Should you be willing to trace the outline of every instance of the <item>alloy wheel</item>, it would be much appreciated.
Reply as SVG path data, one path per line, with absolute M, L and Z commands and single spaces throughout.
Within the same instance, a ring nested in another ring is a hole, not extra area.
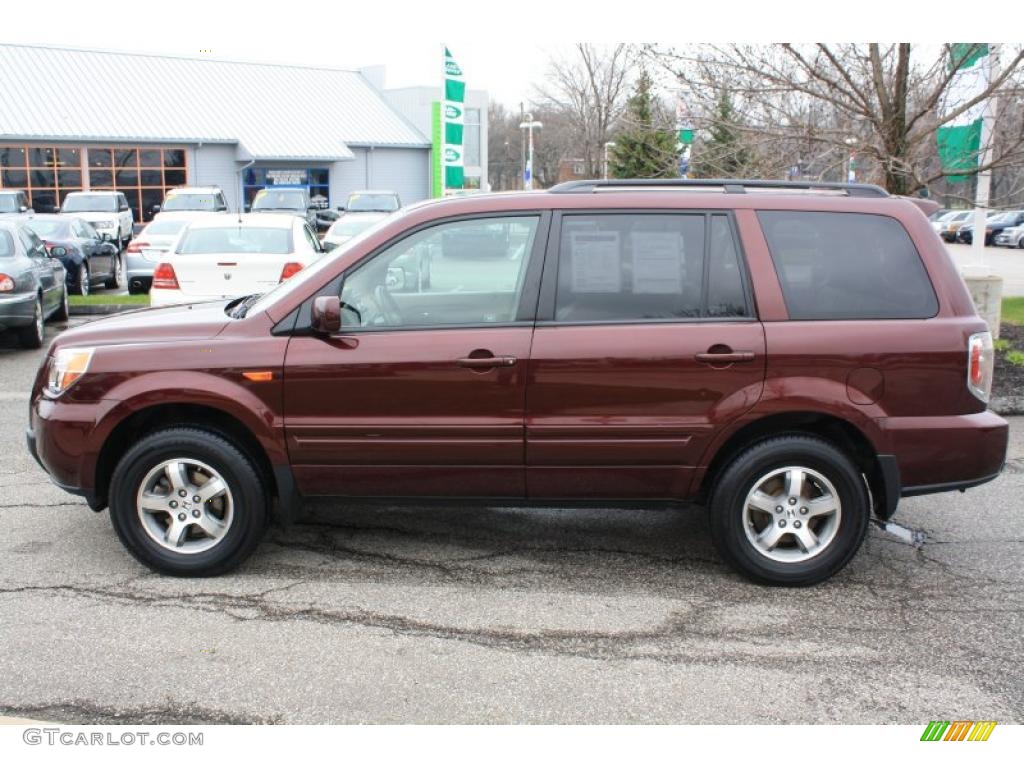
M 220 543 L 231 527 L 234 517 L 234 504 L 231 490 L 221 474 L 205 463 L 192 458 L 182 457 L 161 462 L 147 473 L 138 490 L 136 502 L 138 516 L 147 535 L 162 548 L 181 554 L 195 554 L 206 551 Z
M 743 528 L 748 540 L 761 555 L 777 562 L 794 563 L 809 560 L 827 549 L 837 535 L 842 514 L 840 498 L 833 484 L 822 474 L 809 468 L 800 466 L 788 466 L 772 470 L 755 482 L 746 497 L 743 510 Z

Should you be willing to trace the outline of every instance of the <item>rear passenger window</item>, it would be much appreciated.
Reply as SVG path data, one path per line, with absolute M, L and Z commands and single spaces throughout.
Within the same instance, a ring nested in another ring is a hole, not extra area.
M 797 320 L 885 319 L 921 319 L 933 317 L 938 312 L 938 302 L 924 266 L 911 238 L 897 220 L 883 215 L 847 213 L 782 211 L 763 211 L 758 214 L 782 288 L 790 318 Z
M 562 218 L 555 311 L 556 322 L 618 322 L 750 316 L 739 257 L 728 216 L 698 213 L 674 214 L 573 214 Z

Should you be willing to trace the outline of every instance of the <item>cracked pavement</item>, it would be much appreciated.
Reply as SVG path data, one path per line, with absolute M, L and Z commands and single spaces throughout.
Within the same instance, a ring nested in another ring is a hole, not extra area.
M 895 521 L 926 536 L 921 548 L 873 526 L 863 550 L 839 576 L 819 587 L 792 591 L 755 586 L 732 573 L 713 553 L 702 509 L 603 510 L 451 508 L 316 504 L 303 524 L 271 531 L 255 556 L 234 574 L 207 580 L 179 580 L 151 574 L 122 549 L 107 518 L 51 485 L 24 448 L 27 394 L 40 353 L 4 348 L 0 339 L 0 438 L 8 456 L 0 469 L 0 714 L 77 723 L 542 723 L 921 723 L 937 717 L 1021 722 L 1024 709 L 1024 418 L 1012 419 L 1010 461 L 1002 478 L 977 490 L 904 500 Z

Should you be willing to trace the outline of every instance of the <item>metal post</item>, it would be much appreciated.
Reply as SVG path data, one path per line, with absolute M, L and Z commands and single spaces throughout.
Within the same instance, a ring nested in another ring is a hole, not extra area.
M 992 161 L 992 127 L 996 116 L 997 99 L 994 93 L 985 101 L 980 136 L 980 146 L 979 165 L 982 169 L 976 175 L 976 193 L 971 253 L 973 262 L 981 266 L 985 265 L 984 243 L 985 239 L 985 226 L 990 201 L 991 171 L 987 167 Z M 991 86 L 993 70 L 998 59 L 997 46 L 990 43 L 989 56 L 989 64 L 985 87 Z
M 528 152 L 524 165 L 523 182 L 524 180 L 524 190 L 532 190 L 533 186 L 533 130 L 542 128 L 542 123 L 533 119 L 532 113 L 525 114 L 525 121 L 520 123 L 519 127 L 527 132 Z
M 523 188 L 521 185 L 525 184 L 526 166 L 526 150 L 525 145 L 526 139 L 525 134 L 521 134 L 521 147 L 520 166 L 519 183 L 518 188 Z M 520 101 L 520 125 L 525 121 L 524 103 Z

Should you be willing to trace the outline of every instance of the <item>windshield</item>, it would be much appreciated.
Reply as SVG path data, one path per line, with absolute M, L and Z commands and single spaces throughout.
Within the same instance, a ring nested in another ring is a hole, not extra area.
M 351 237 L 363 231 L 379 221 L 378 219 L 353 219 L 344 217 L 331 226 L 331 233 L 334 235 L 347 236 Z
M 143 234 L 150 235 L 177 235 L 186 226 L 188 222 L 179 220 L 165 220 L 161 219 L 150 223 L 145 229 Z
M 990 223 L 995 224 L 1012 224 L 1015 220 L 1017 216 L 1017 212 L 1011 212 L 1007 213 L 1004 213 L 997 215 L 989 220 Z
M 307 206 L 304 193 L 300 190 L 261 190 L 254 199 L 252 206 L 252 211 L 265 210 L 300 210 L 305 211 Z
M 66 236 L 69 222 L 56 219 L 40 219 L 36 218 L 26 222 L 27 226 L 39 237 L 45 239 L 54 235 L 61 236 Z
M 69 195 L 65 200 L 62 209 L 65 212 L 117 212 L 118 208 L 116 198 L 112 195 Z
M 287 254 L 291 252 L 290 229 L 242 227 L 235 226 L 220 228 L 202 228 L 189 230 L 183 237 L 177 249 L 177 254 Z
M 20 211 L 16 195 L 0 195 L 0 213 L 15 213 Z
M 390 194 L 374 194 L 356 193 L 349 196 L 346 206 L 346 210 L 351 211 L 374 211 L 393 212 L 399 208 L 399 202 L 396 195 Z
M 197 193 L 178 193 L 170 192 L 165 199 L 160 211 L 213 211 L 217 210 L 218 201 L 216 195 Z
M 13 256 L 15 254 L 13 238 L 11 236 L 9 232 L 0 229 L 0 258 Z

